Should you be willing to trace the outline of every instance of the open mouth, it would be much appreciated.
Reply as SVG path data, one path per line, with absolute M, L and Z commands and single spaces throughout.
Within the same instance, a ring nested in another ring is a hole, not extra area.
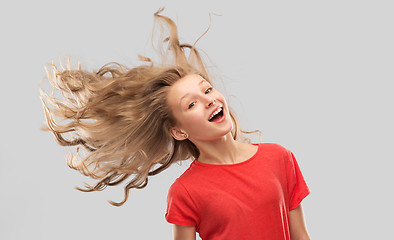
M 216 122 L 220 121 L 223 117 L 223 109 L 221 108 L 217 109 L 220 111 L 214 113 L 213 117 L 211 117 L 208 121 L 212 122 Z

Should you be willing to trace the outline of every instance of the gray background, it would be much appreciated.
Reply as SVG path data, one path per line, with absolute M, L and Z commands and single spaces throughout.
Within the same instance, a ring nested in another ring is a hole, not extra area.
M 164 14 L 178 21 L 181 42 L 193 43 L 205 30 L 209 24 L 209 11 L 222 15 L 212 17 L 212 29 L 198 42 L 198 47 L 206 51 L 222 77 L 217 83 L 238 115 L 244 130 L 261 129 L 263 142 L 276 142 L 293 151 L 300 165 L 312 193 L 303 202 L 308 229 L 312 239 L 389 239 L 393 225 L 393 163 L 393 66 L 394 62 L 393 5 L 390 1 L 336 0 L 322 1 L 75 1 L 2 1 L 0 8 L 1 44 L 1 78 L 0 225 L 0 239 L 171 239 L 171 228 L 164 218 L 167 191 L 172 182 L 187 168 L 188 163 L 176 165 L 152 179 L 145 189 L 132 191 L 129 201 L 121 208 L 110 206 L 106 200 L 122 200 L 122 187 L 107 188 L 104 192 L 85 193 L 72 189 L 84 182 L 94 183 L 67 167 L 64 158 L 66 150 L 54 143 L 52 134 L 38 130 L 44 120 L 37 84 L 45 75 L 44 66 L 60 57 L 70 56 L 74 64 L 78 59 L 86 69 L 97 69 L 107 62 L 115 61 L 128 65 L 138 64 L 137 55 L 149 53 L 148 41 L 153 27 L 153 14 L 159 7 L 166 6 Z M 251 135 L 254 142 L 259 138 L 255 135 Z

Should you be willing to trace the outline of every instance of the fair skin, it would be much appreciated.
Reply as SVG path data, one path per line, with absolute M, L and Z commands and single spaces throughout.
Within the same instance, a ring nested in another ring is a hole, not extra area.
M 235 164 L 246 160 L 253 156 L 257 150 L 257 146 L 239 142 L 233 139 L 231 131 L 233 127 L 226 100 L 220 92 L 215 89 L 206 81 L 201 76 L 194 74 L 190 74 L 180 79 L 170 87 L 167 97 L 167 103 L 177 121 L 177 125 L 171 128 L 170 132 L 173 137 L 180 141 L 187 139 L 194 143 L 199 150 L 200 154 L 198 161 L 211 164 Z M 297 208 L 290 211 L 290 227 L 292 239 L 301 240 L 309 240 L 304 221 L 302 208 L 300 204 Z M 173 230 L 174 240 L 196 240 L 196 230 L 194 226 L 184 226 L 173 224 Z M 221 122 L 212 122 L 208 120 L 212 113 L 221 105 L 224 117 Z
M 305 222 L 302 206 L 302 204 L 299 204 L 296 208 L 290 211 L 289 212 L 289 219 L 290 231 L 291 239 L 294 240 L 310 240 L 309 234 L 308 234 Z
M 178 122 L 177 126 L 172 127 L 170 130 L 171 135 L 176 139 L 180 141 L 187 139 L 194 143 L 199 150 L 200 154 L 198 161 L 206 163 L 217 164 L 232 164 L 240 162 L 247 159 L 257 151 L 257 146 L 243 143 L 234 140 L 231 133 L 233 125 L 229 113 L 228 107 L 225 99 L 221 93 L 215 89 L 199 75 L 192 74 L 178 80 L 170 89 L 168 93 L 167 102 Z M 211 114 L 218 106 L 222 106 L 225 117 L 224 122 L 218 123 L 208 121 Z

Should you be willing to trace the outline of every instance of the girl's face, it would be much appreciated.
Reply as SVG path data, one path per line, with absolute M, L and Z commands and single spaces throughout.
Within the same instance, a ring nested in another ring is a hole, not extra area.
M 180 79 L 170 87 L 167 97 L 167 102 L 178 124 L 170 129 L 170 132 L 173 137 L 178 140 L 183 140 L 186 138 L 183 134 L 187 134 L 187 138 L 193 142 L 196 141 L 210 141 L 218 139 L 229 133 L 233 127 L 227 104 L 222 94 L 211 86 L 208 81 L 204 80 L 200 75 L 194 74 L 190 74 Z

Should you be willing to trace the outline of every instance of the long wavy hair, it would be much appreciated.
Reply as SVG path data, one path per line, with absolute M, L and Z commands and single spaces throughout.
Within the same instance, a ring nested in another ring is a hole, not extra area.
M 41 98 L 43 104 L 46 122 L 42 129 L 53 133 L 58 144 L 65 146 L 75 146 L 77 151 L 66 156 L 68 166 L 98 181 L 92 186 L 86 184 L 85 188 L 75 187 L 79 190 L 87 192 L 104 190 L 108 186 L 117 185 L 126 181 L 124 188 L 124 199 L 120 202 L 108 201 L 115 206 L 121 206 L 127 201 L 130 188 L 144 188 L 148 182 L 148 177 L 158 174 L 175 162 L 199 157 L 199 151 L 195 145 L 187 139 L 182 141 L 175 140 L 170 134 L 169 129 L 177 123 L 166 103 L 167 92 L 176 81 L 189 74 L 198 74 L 213 85 L 198 51 L 193 45 L 179 43 L 177 28 L 175 24 L 170 18 L 160 15 L 162 8 L 154 14 L 155 21 L 160 27 L 163 34 L 165 26 L 169 33 L 169 37 L 162 37 L 160 49 L 167 43 L 167 49 L 161 52 L 160 62 L 154 62 L 148 57 L 138 56 L 147 63 L 130 69 L 125 66 L 114 62 L 106 64 L 96 72 L 89 72 L 81 69 L 80 64 L 73 70 L 68 59 L 66 68 L 59 69 L 53 62 L 47 69 L 47 78 L 52 86 L 52 94 L 47 94 L 40 86 Z M 240 130 L 237 119 L 230 108 L 230 114 L 233 124 L 232 135 L 234 139 L 250 142 L 248 138 L 242 137 L 240 133 L 251 133 L 256 131 L 249 132 Z M 62 97 L 56 97 L 54 92 L 60 92 Z M 185 49 L 189 50 L 190 54 L 186 58 Z

